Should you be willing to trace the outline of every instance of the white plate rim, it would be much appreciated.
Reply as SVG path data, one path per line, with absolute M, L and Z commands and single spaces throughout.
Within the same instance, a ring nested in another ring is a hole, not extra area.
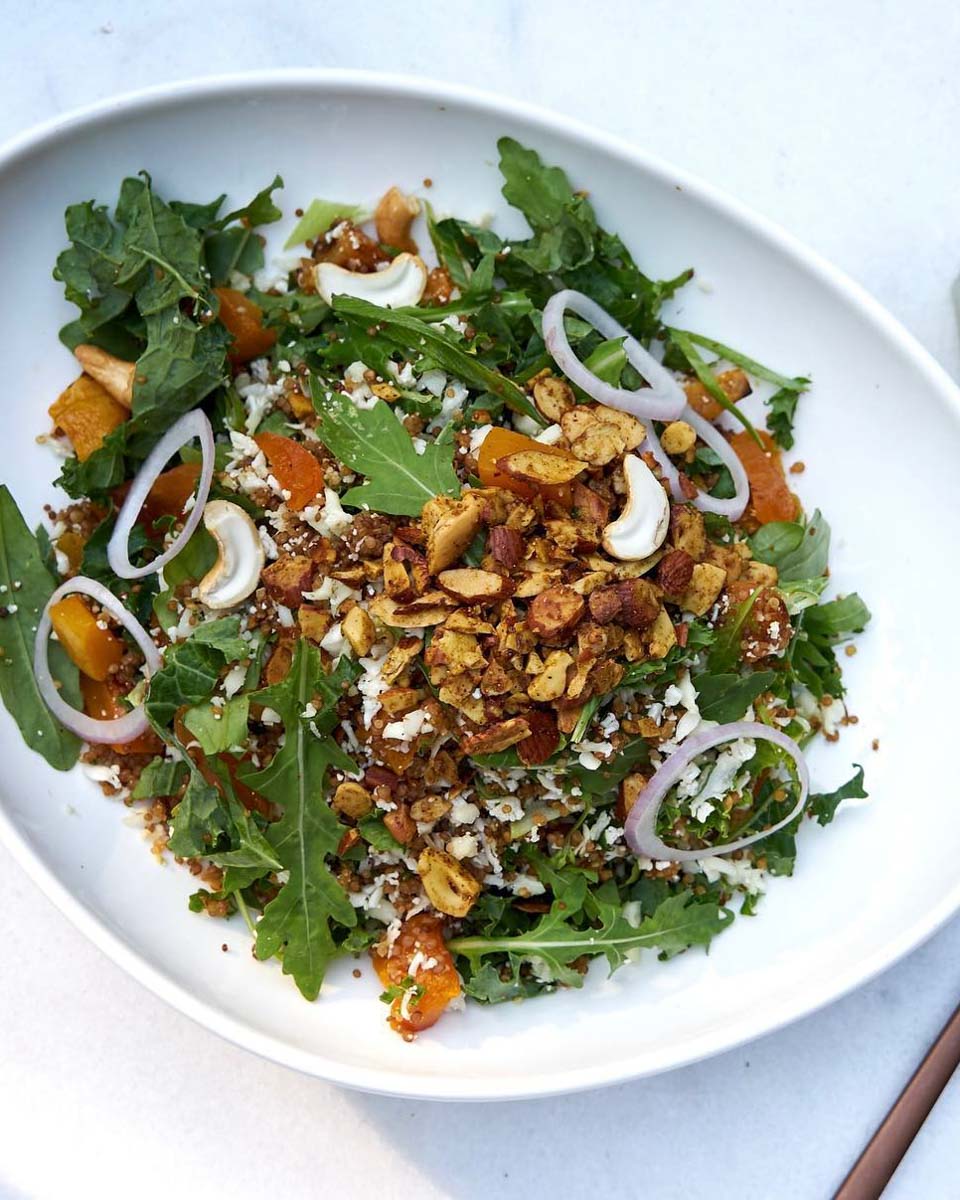
M 404 1098 L 458 1101 L 531 1099 L 588 1090 L 662 1073 L 740 1046 L 821 1009 L 877 976 L 928 939 L 960 909 L 960 880 L 905 931 L 843 972 L 798 992 L 780 1011 L 758 1018 L 755 1013 L 686 1042 L 681 1050 L 667 1048 L 597 1066 L 530 1076 L 522 1081 L 473 1078 L 467 1081 L 349 1065 L 313 1051 L 301 1050 L 255 1030 L 192 995 L 110 930 L 36 856 L 0 803 L 0 841 L 32 880 L 80 932 L 129 975 L 180 1012 L 234 1044 L 282 1065 L 351 1089 Z M 76 129 L 94 127 L 147 111 L 214 96 L 337 89 L 361 95 L 403 96 L 443 105 L 451 104 L 526 122 L 573 141 L 584 142 L 641 171 L 678 186 L 778 250 L 855 308 L 906 356 L 960 421 L 960 391 L 944 369 L 904 326 L 859 284 L 775 223 L 718 188 L 619 137 L 552 110 L 462 85 L 416 76 L 353 69 L 287 68 L 212 75 L 167 83 L 116 95 L 72 110 L 22 132 L 0 145 L 0 174 L 38 150 L 68 139 Z

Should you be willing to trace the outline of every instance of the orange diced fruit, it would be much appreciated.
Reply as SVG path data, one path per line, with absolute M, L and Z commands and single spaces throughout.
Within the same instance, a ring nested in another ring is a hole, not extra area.
M 286 503 L 297 512 L 312 504 L 316 504 L 324 492 L 323 472 L 319 462 L 304 446 L 290 438 L 274 433 L 264 432 L 257 435 L 254 439 L 266 457 L 271 471 L 284 491 L 291 493 Z
M 234 339 L 228 353 L 230 360 L 235 363 L 245 363 L 267 353 L 276 342 L 276 332 L 263 326 L 263 310 L 241 292 L 230 288 L 216 288 L 215 292 L 219 301 L 219 319 Z
M 99 682 L 105 681 L 113 668 L 118 668 L 124 653 L 124 643 L 94 615 L 82 597 L 76 594 L 65 597 L 50 607 L 50 616 L 53 629 L 68 656 L 82 673 Z
M 68 437 L 80 461 L 84 461 L 101 446 L 106 436 L 126 420 L 129 415 L 128 410 L 116 400 L 97 382 L 87 375 L 82 375 L 61 394 L 48 411 L 56 427 Z
M 569 452 L 557 447 L 544 445 L 525 435 L 500 427 L 494 427 L 484 440 L 478 455 L 478 474 L 484 486 L 504 488 L 525 499 L 530 499 L 539 494 L 567 508 L 572 507 L 572 490 L 569 482 L 550 484 L 534 484 L 518 478 L 504 470 L 500 460 L 521 453 L 535 453 L 539 462 L 542 455 L 570 460 L 572 464 L 579 462 Z M 585 469 L 580 465 L 577 470 Z
M 452 956 L 445 943 L 442 922 L 435 916 L 424 913 L 413 917 L 404 923 L 386 958 L 372 953 L 372 961 L 384 988 L 400 985 L 409 977 L 421 992 L 405 1001 L 402 995 L 392 1001 L 388 1021 L 398 1033 L 414 1034 L 435 1024 L 451 1001 L 460 995 L 461 988 L 460 979 Z M 421 964 L 411 973 L 410 968 L 419 951 Z M 432 960 L 433 966 L 426 966 Z
M 759 446 L 749 432 L 744 430 L 731 437 L 731 444 L 746 471 L 750 487 L 750 508 L 760 524 L 791 521 L 795 520 L 799 512 L 799 504 L 795 495 L 790 491 L 785 478 L 781 457 L 771 436 L 765 430 L 759 433 L 763 446 Z
M 84 713 L 91 718 L 99 720 L 109 720 L 121 717 L 128 711 L 107 682 L 95 680 L 84 674 L 80 675 L 80 686 Z M 111 744 L 111 748 L 118 754 L 146 754 L 157 753 L 161 748 L 160 739 L 151 729 L 128 742 Z

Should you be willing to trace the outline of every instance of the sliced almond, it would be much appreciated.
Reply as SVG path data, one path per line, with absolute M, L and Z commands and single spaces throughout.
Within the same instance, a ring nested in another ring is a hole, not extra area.
M 459 568 L 441 571 L 437 577 L 437 582 L 442 590 L 455 599 L 469 605 L 494 603 L 512 594 L 515 587 L 509 579 L 496 573 L 475 568 Z
M 586 464 L 576 459 L 547 454 L 541 451 L 521 450 L 497 459 L 495 465 L 498 470 L 514 479 L 539 486 L 550 486 L 568 483 L 586 469 Z
M 424 507 L 422 520 L 427 531 L 427 565 L 430 573 L 435 574 L 445 569 L 463 555 L 480 528 L 482 521 L 482 509 L 480 504 L 468 496 L 454 503 L 445 498 L 446 503 L 429 502 Z
M 448 853 L 428 846 L 421 852 L 417 864 L 417 870 L 428 898 L 435 909 L 450 916 L 461 918 L 466 916 L 479 896 L 482 889 L 480 882 L 471 874 L 469 870 Z
M 425 602 L 426 596 L 412 605 L 402 605 L 397 601 L 385 595 L 378 596 L 370 603 L 369 610 L 372 616 L 388 627 L 407 629 L 424 628 L 442 623 L 449 614 L 450 599 L 442 593 L 430 593 L 442 598 L 442 602 Z

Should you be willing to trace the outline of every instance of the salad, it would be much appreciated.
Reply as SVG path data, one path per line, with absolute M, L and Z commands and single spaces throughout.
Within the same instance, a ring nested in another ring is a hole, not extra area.
M 189 907 L 208 919 L 243 918 L 258 960 L 277 959 L 307 1000 L 316 998 L 333 959 L 369 956 L 393 1027 L 408 1040 L 467 999 L 490 1004 L 581 985 L 593 958 L 614 969 L 648 949 L 665 958 L 701 945 L 758 906 L 769 876 L 791 875 L 804 818 L 828 825 L 843 799 L 865 797 L 862 767 L 834 793 L 812 793 L 803 748 L 819 734 L 832 741 L 849 722 L 837 651 L 870 617 L 856 594 L 827 599 L 830 529 L 820 511 L 804 514 L 783 464 L 807 378 L 783 376 L 703 334 L 669 324 L 663 308 L 694 275 L 652 281 L 559 168 L 507 137 L 499 141 L 503 194 L 531 226 L 522 240 L 432 209 L 427 179 L 419 199 L 392 186 L 373 209 L 316 199 L 299 216 L 282 258 L 268 261 L 261 229 L 280 219 L 277 178 L 244 208 L 162 199 L 148 175 L 124 179 L 114 213 L 89 201 L 70 206 L 56 274 L 78 314 L 60 333 L 81 372 L 49 408 L 53 428 L 39 438 L 61 459 L 58 484 L 69 499 L 32 534 L 6 486 L 0 489 L 0 693 L 28 745 L 61 771 L 75 764 L 142 816 L 155 854 L 182 862 L 197 880 Z

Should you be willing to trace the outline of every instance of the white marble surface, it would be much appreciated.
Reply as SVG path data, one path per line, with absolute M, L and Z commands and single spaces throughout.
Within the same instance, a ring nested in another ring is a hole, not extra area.
M 479 1108 L 408 1103 L 345 1093 L 257 1060 L 203 1031 L 147 994 L 85 942 L 0 850 L 5 932 L 0 1000 L 0 1197 L 230 1196 L 453 1197 L 584 1195 L 596 1190 L 666 1198 L 703 1180 L 715 1194 L 754 1200 L 829 1196 L 960 997 L 960 923 L 955 922 L 886 975 L 827 1010 L 748 1047 L 670 1075 L 586 1096 Z M 45 0 L 5 0 L 2 138 L 76 105 L 139 86 L 202 74 L 275 66 L 341 66 L 390 69 L 466 82 L 554 107 L 621 134 L 725 187 L 826 254 L 876 294 L 951 371 L 960 375 L 960 354 L 950 289 L 960 266 L 960 77 L 960 9 L 944 0 L 725 0 L 607 0 L 384 2 L 339 6 L 275 0 L 271 4 Z M 960 1194 L 960 1081 L 953 1082 L 887 1191 L 898 1200 L 935 1200 Z

